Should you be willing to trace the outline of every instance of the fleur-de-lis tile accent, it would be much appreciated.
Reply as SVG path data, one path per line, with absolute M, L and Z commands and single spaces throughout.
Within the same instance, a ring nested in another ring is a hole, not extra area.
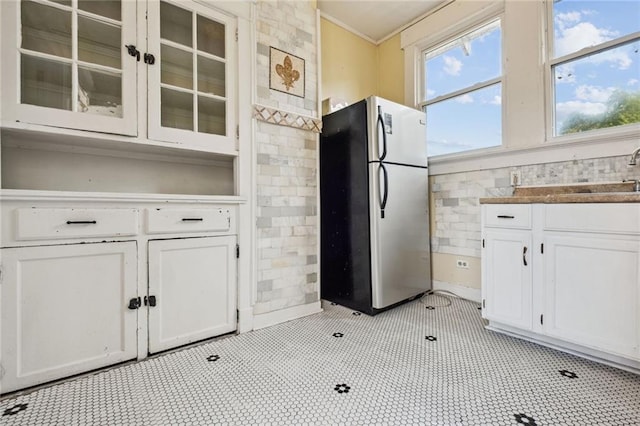
M 287 55 L 284 59 L 283 64 L 276 64 L 275 68 L 276 72 L 282 79 L 284 85 L 288 92 L 294 85 L 294 83 L 300 79 L 300 71 L 293 69 L 293 65 L 290 57 Z

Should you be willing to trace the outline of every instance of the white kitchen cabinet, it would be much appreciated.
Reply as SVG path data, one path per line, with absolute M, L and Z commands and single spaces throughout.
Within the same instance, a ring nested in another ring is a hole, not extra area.
M 574 203 L 570 204 L 486 204 L 482 206 L 483 264 L 482 278 L 483 316 L 490 321 L 489 327 L 572 351 L 640 369 L 640 203 Z M 517 225 L 512 229 L 504 229 L 509 222 Z M 531 267 L 527 274 L 523 274 L 523 268 Z M 516 267 L 519 255 L 521 264 Z
M 544 333 L 550 336 L 630 358 L 640 358 L 640 306 L 639 302 L 640 280 L 640 244 L 636 241 L 623 240 L 583 233 L 572 233 L 568 235 L 550 235 L 544 237 L 544 271 L 545 303 L 542 320 Z
M 66 2 L 49 0 L 25 1 L 1 1 L 3 21 L 2 34 L 2 126 L 13 127 L 16 122 L 128 136 L 138 136 L 140 118 L 148 126 L 146 137 L 155 141 L 170 142 L 182 147 L 236 156 L 237 90 L 237 19 L 195 1 L 127 1 L 123 0 Z M 137 79 L 137 73 L 147 73 L 147 79 Z M 145 83 L 145 90 L 140 90 L 137 84 Z
M 483 297 L 483 314 L 486 319 L 492 320 L 526 329 L 531 329 L 532 281 L 532 274 L 530 250 L 532 242 L 531 232 L 508 229 L 492 229 L 485 232 L 484 241 L 483 272 L 484 276 Z
M 236 121 L 235 117 L 236 71 L 236 22 L 231 17 L 194 2 L 183 2 L 162 1 L 148 3 L 149 35 L 149 49 L 156 59 L 156 64 L 148 67 L 148 90 L 149 137 L 155 140 L 184 143 L 190 146 L 214 147 L 221 152 L 231 152 L 235 150 Z
M 78 2 L 30 1 L 1 1 L 3 22 L 2 35 L 3 76 L 2 81 L 2 104 L 3 122 L 20 122 L 127 135 L 136 135 L 136 74 L 137 58 L 129 55 L 125 45 L 136 46 L 136 3 L 130 1 Z
M 136 358 L 137 354 L 137 311 L 128 308 L 129 301 L 137 295 L 137 265 L 136 242 L 63 245 L 1 249 L 3 268 L 1 300 L 2 327 L 1 332 L 3 377 L 1 391 L 4 393 Z
M 532 242 L 531 223 L 531 205 L 483 205 L 482 210 L 483 242 L 482 271 L 483 317 L 492 320 L 526 329 L 531 329 L 532 282 L 531 249 Z
M 236 236 L 221 236 L 219 237 L 175 239 L 149 241 L 149 296 L 146 300 L 151 305 L 149 309 L 149 352 L 154 353 L 204 339 L 235 331 L 236 327 Z

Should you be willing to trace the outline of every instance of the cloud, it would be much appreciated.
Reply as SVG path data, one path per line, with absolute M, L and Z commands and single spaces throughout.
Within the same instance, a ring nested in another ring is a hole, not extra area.
M 610 40 L 618 36 L 618 32 L 602 28 L 598 28 L 590 22 L 580 22 L 575 25 L 566 28 L 561 27 L 557 36 L 555 47 L 555 54 L 559 57 L 582 49 L 586 47 L 593 46 Z
M 559 13 L 555 15 L 555 20 L 560 28 L 565 28 L 568 23 L 579 22 L 581 19 L 581 13 L 576 11 L 564 13 Z
M 628 86 L 633 86 L 638 84 L 639 82 L 639 80 L 634 78 L 632 78 L 628 80 L 627 83 Z
M 606 103 L 609 99 L 611 95 L 616 89 L 615 87 L 609 87 L 605 88 L 597 86 L 581 85 L 576 88 L 575 92 L 576 98 L 583 101 L 601 103 Z
M 570 101 L 558 103 L 556 106 L 556 119 L 558 127 L 561 127 L 563 122 L 574 113 L 578 113 L 588 115 L 598 115 L 604 113 L 607 108 L 605 104 L 600 102 L 592 102 L 575 100 L 577 101 Z
M 467 104 L 475 102 L 472 96 L 468 94 L 464 94 L 455 98 L 456 102 L 463 104 Z
M 462 62 L 455 58 L 450 56 L 444 56 L 443 60 L 445 64 L 444 69 L 445 73 L 456 76 L 459 75 L 462 68 Z
M 436 91 L 432 89 L 427 89 L 427 97 L 429 98 L 435 95 L 436 93 Z
M 500 95 L 495 95 L 493 99 L 487 103 L 494 105 L 501 105 L 501 101 L 502 99 Z

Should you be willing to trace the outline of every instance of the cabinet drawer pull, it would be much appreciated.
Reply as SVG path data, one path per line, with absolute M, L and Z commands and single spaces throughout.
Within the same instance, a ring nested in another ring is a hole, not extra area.
M 97 224 L 97 221 L 95 220 L 91 220 L 93 221 L 66 221 L 66 224 L 70 225 L 79 224 Z
M 528 249 L 525 245 L 523 248 L 523 262 L 524 266 L 527 266 L 526 254 Z
M 186 221 L 184 222 L 191 221 L 203 221 L 203 218 L 182 218 L 182 221 Z
M 508 215 L 497 215 L 497 218 L 504 219 L 514 219 L 515 217 L 516 216 Z

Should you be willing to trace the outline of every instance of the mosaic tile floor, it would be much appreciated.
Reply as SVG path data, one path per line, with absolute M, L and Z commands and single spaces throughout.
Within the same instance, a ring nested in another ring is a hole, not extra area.
M 640 376 L 486 330 L 476 304 L 458 299 L 445 308 L 440 296 L 430 296 L 373 317 L 362 315 L 342 307 L 327 304 L 325 312 L 262 330 L 219 340 L 41 389 L 28 394 L 0 401 L 0 425 L 244 425 L 248 424 L 275 425 L 378 425 L 640 425 Z

